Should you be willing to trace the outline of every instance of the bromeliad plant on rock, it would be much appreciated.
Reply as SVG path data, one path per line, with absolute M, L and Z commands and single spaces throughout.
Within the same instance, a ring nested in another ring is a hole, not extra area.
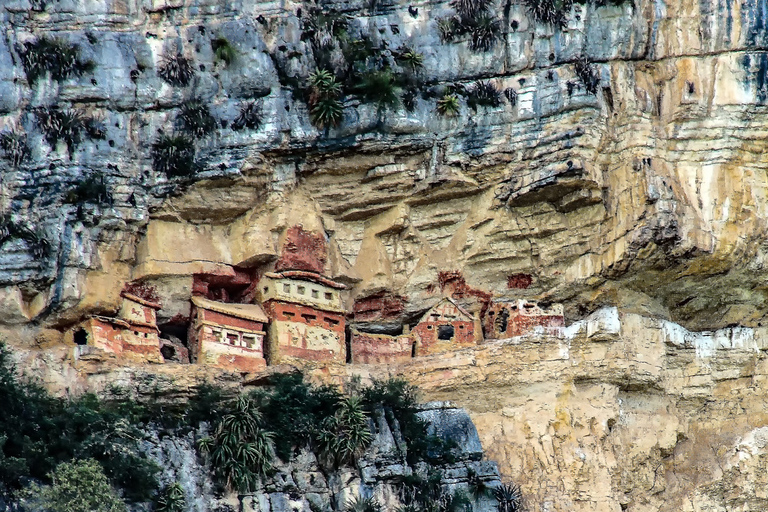
M 341 95 L 341 86 L 337 81 L 334 75 L 329 70 L 319 69 L 310 75 L 309 80 L 311 91 L 309 100 L 310 114 L 313 123 L 319 128 L 332 127 L 338 125 L 342 119 L 343 109 L 340 99 Z
M 231 411 L 218 421 L 211 437 L 201 439 L 198 443 L 199 450 L 209 457 L 215 473 L 229 488 L 239 493 L 246 493 L 255 490 L 258 480 L 271 472 L 274 455 L 273 440 L 274 434 L 263 427 L 262 415 L 255 401 L 247 396 L 242 395 L 237 398 Z
M 95 65 L 92 61 L 83 59 L 78 45 L 70 43 L 62 39 L 43 36 L 35 40 L 24 43 L 20 51 L 22 63 L 27 77 L 27 81 L 31 85 L 46 74 L 50 73 L 52 79 L 58 81 L 81 75 L 94 69 Z

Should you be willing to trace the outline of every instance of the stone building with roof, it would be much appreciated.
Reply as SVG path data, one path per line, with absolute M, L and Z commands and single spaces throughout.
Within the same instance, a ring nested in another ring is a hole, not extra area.
M 479 330 L 479 320 L 472 314 L 460 306 L 454 299 L 444 298 L 425 313 L 413 329 L 410 334 L 414 341 L 414 355 L 419 356 L 450 351 L 475 345 L 482 339 Z
M 192 361 L 201 364 L 206 364 L 236 371 L 251 372 L 258 371 L 266 367 L 266 360 L 264 354 L 265 327 L 269 319 L 259 304 L 236 304 L 219 302 L 193 295 L 192 300 L 191 320 L 188 335 L 188 340 Z
M 66 332 L 64 339 L 76 346 L 75 357 L 97 350 L 109 353 L 139 362 L 164 362 L 161 354 L 159 332 L 156 322 L 156 313 L 162 306 L 158 303 L 149 301 L 127 292 L 121 292 L 122 301 L 117 317 L 96 315 L 90 316 Z
M 346 359 L 345 314 L 341 293 L 346 288 L 344 284 L 336 282 L 315 272 L 302 270 L 287 270 L 280 272 L 267 272 L 259 282 L 258 296 L 270 320 L 268 333 L 267 358 L 270 364 L 289 361 L 293 359 L 344 363 Z

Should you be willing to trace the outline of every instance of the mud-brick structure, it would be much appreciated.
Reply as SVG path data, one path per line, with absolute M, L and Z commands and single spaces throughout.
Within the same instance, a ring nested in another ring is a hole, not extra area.
M 492 302 L 483 319 L 483 331 L 486 339 L 499 339 L 515 337 L 535 332 L 555 336 L 561 335 L 565 324 L 564 319 L 563 308 L 561 304 L 556 304 L 545 308 L 532 301 L 517 299 L 519 300 L 496 301 Z
M 414 352 L 416 356 L 445 352 L 476 345 L 480 341 L 476 338 L 475 319 L 472 314 L 463 308 L 454 300 L 450 298 L 444 298 L 424 314 L 411 333 L 415 345 Z
M 251 372 L 260 370 L 266 367 L 266 360 L 264 354 L 265 326 L 269 320 L 263 309 L 258 304 L 233 304 L 214 301 L 193 295 L 191 317 L 188 339 L 192 360 L 200 364 L 206 364 L 236 371 Z
M 413 355 L 413 337 L 406 333 L 396 336 L 384 334 L 361 332 L 356 329 L 352 329 L 350 339 L 350 362 L 354 364 L 366 364 L 407 362 Z
M 121 306 L 117 317 L 111 317 L 95 315 L 84 320 L 65 333 L 65 340 L 76 345 L 76 354 L 86 353 L 90 347 L 130 359 L 151 362 L 163 362 L 160 350 L 159 330 L 156 324 L 156 312 L 161 308 L 160 304 L 143 299 L 129 293 L 123 292 Z
M 259 282 L 259 298 L 271 321 L 269 327 L 267 357 L 269 364 L 275 364 L 293 359 L 344 363 L 346 359 L 345 326 L 345 311 L 340 293 L 346 288 L 344 284 L 336 282 L 315 272 L 298 270 L 279 272 L 267 272 Z

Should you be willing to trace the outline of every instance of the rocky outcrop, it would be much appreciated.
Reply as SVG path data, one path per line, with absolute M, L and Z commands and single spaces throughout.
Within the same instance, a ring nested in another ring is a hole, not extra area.
M 382 411 L 371 420 L 374 434 L 370 447 L 353 465 L 335 469 L 319 462 L 317 456 L 310 450 L 302 449 L 288 462 L 275 460 L 274 474 L 262 480 L 257 491 L 238 496 L 228 493 L 215 493 L 216 486 L 210 479 L 209 468 L 200 461 L 194 448 L 195 434 L 191 433 L 184 437 L 151 435 L 144 445 L 147 452 L 163 469 L 162 479 L 166 485 L 178 481 L 184 490 L 187 512 L 200 512 L 214 510 L 227 510 L 228 506 L 247 511 L 274 512 L 310 512 L 318 510 L 343 510 L 347 504 L 358 497 L 374 499 L 387 510 L 393 510 L 402 503 L 399 491 L 408 477 L 418 476 L 426 480 L 429 474 L 440 474 L 440 484 L 446 497 L 457 491 L 465 492 L 472 501 L 475 511 L 488 512 L 495 510 L 495 503 L 489 493 L 474 497 L 469 490 L 469 480 L 481 481 L 491 489 L 500 485 L 500 478 L 495 462 L 483 460 L 483 450 L 475 428 L 465 411 L 444 403 L 426 404 L 419 415 L 429 423 L 430 431 L 456 446 L 451 453 L 451 462 L 429 464 L 422 462 L 412 465 L 407 462 L 405 445 L 395 419 L 391 424 Z

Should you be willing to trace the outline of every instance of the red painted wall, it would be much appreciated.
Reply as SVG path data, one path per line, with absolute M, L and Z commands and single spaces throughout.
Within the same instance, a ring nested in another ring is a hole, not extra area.
M 275 266 L 275 271 L 290 270 L 303 270 L 315 272 L 319 274 L 323 273 L 327 259 L 327 245 L 324 234 L 305 231 L 301 225 L 297 225 L 288 229 L 280 256 Z
M 358 364 L 389 363 L 406 362 L 412 358 L 412 349 L 413 339 L 408 335 L 394 336 L 356 332 L 352 333 L 350 342 L 351 354 L 351 363 Z
M 438 344 L 450 343 L 457 346 L 471 346 L 476 344 L 474 337 L 474 321 L 460 321 L 456 320 L 452 322 L 440 321 L 436 322 L 426 321 L 422 321 L 413 328 L 412 334 L 419 338 L 418 355 L 425 355 L 433 352 Z M 440 325 L 452 325 L 454 328 L 454 334 L 453 341 L 443 340 L 438 340 L 438 331 Z

